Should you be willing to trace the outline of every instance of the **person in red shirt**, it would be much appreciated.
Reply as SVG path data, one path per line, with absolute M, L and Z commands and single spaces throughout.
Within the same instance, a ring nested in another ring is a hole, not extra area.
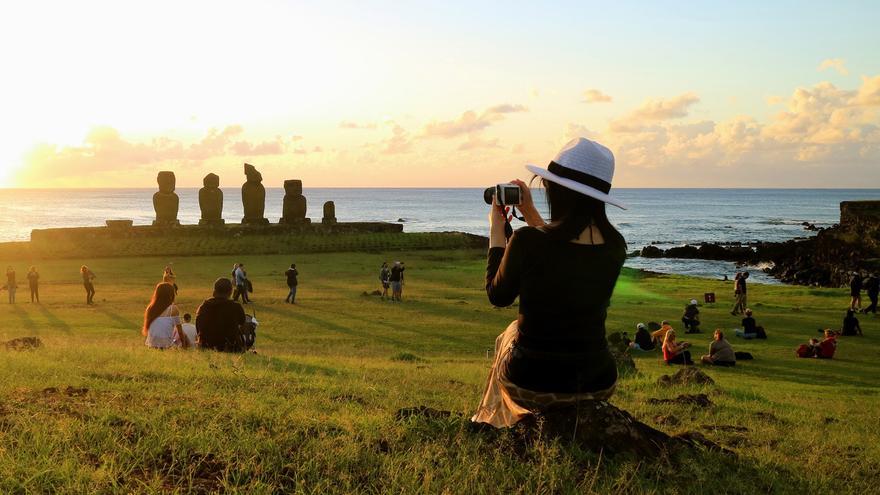
M 816 357 L 823 359 L 832 359 L 837 347 L 837 343 L 836 334 L 830 329 L 826 329 L 824 332 L 825 338 L 819 343 L 818 350 Z

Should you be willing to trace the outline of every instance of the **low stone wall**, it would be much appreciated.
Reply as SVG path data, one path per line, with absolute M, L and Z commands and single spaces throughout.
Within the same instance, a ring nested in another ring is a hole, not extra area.
M 279 235 L 286 236 L 298 234 L 321 235 L 379 233 L 402 233 L 403 224 L 380 222 L 353 222 L 349 223 L 323 224 L 318 223 L 250 225 L 230 224 L 215 226 L 184 225 L 172 226 L 163 226 L 141 225 L 136 226 L 114 225 L 102 227 L 92 227 L 40 229 L 31 231 L 31 241 L 35 244 L 49 243 L 62 239 L 67 240 L 105 238 L 146 238 L 169 237 L 233 237 Z

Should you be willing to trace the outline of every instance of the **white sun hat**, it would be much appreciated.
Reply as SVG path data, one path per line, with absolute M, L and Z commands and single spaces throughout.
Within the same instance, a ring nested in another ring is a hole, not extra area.
M 627 209 L 624 205 L 609 195 L 615 166 L 614 156 L 608 148 L 598 143 L 585 138 L 575 138 L 564 146 L 546 169 L 533 165 L 526 165 L 526 169 L 538 176 L 572 190 L 603 202 L 613 205 L 622 209 Z
M 695 299 L 692 299 L 690 302 L 691 305 L 697 305 L 698 303 L 699 302 Z

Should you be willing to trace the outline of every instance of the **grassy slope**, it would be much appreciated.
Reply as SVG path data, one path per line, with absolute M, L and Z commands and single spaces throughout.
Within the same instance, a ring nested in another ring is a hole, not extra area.
M 42 306 L 26 303 L 26 287 L 20 288 L 16 306 L 0 306 L 0 341 L 27 335 L 40 336 L 46 347 L 35 351 L 0 351 L 0 493 L 64 491 L 138 492 L 235 490 L 248 493 L 299 492 L 445 492 L 449 493 L 626 492 L 863 492 L 875 489 L 880 460 L 877 430 L 878 350 L 879 319 L 863 318 L 866 338 L 843 340 L 835 361 L 795 360 L 792 349 L 822 326 L 838 323 L 846 298 L 844 291 L 752 285 L 750 296 L 759 321 L 772 336 L 767 342 L 732 343 L 758 358 L 733 369 L 708 369 L 718 387 L 663 389 L 653 385 L 660 374 L 671 372 L 654 353 L 635 357 L 641 374 L 622 381 L 612 402 L 652 425 L 657 415 L 675 415 L 683 423 L 659 428 L 669 431 L 697 430 L 738 452 L 738 460 L 708 452 L 666 461 L 599 457 L 554 444 L 515 449 L 506 435 L 496 439 L 466 433 L 464 419 L 394 421 L 396 409 L 420 404 L 470 415 L 479 400 L 489 364 L 486 351 L 517 310 L 490 308 L 482 290 L 484 252 L 467 250 L 377 254 L 305 254 L 296 257 L 302 283 L 297 306 L 284 305 L 283 270 L 291 258 L 277 255 L 243 258 L 255 283 L 256 313 L 260 323 L 257 355 L 233 356 L 204 352 L 155 351 L 144 348 L 138 330 L 144 306 L 167 258 L 84 260 L 98 273 L 96 307 L 85 307 L 75 261 L 42 262 Z M 628 270 L 618 284 L 608 322 L 608 330 L 631 329 L 637 321 L 677 319 L 684 301 L 713 289 L 724 301 L 731 290 L 730 283 L 672 277 L 644 277 Z M 234 258 L 204 257 L 177 260 L 182 310 L 193 312 L 215 277 L 227 274 Z M 407 300 L 399 306 L 360 294 L 373 288 L 381 260 L 403 258 L 408 264 Z M 701 391 L 709 393 L 716 406 L 707 410 L 645 404 L 645 399 Z M 735 325 L 726 304 L 702 309 L 706 329 Z M 705 429 L 705 425 L 743 425 L 748 433 L 725 433 Z M 66 386 L 89 388 L 84 396 L 67 396 Z M 709 345 L 707 334 L 694 339 L 697 353 Z M 759 418 L 758 413 L 771 413 L 776 419 Z

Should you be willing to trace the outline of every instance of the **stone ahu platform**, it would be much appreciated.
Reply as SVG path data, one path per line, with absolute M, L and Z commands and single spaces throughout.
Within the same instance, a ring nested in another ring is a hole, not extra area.
M 213 226 L 197 225 L 177 225 L 169 226 L 147 225 L 132 225 L 132 221 L 118 220 L 107 220 L 107 226 L 95 227 L 41 229 L 31 230 L 31 242 L 39 244 L 61 240 L 108 238 L 125 239 L 175 237 L 214 237 L 219 238 L 274 235 L 285 236 L 300 234 L 309 235 L 362 234 L 371 233 L 400 233 L 404 230 L 402 224 L 380 222 L 358 222 L 329 224 L 304 222 L 299 224 L 226 224 Z

